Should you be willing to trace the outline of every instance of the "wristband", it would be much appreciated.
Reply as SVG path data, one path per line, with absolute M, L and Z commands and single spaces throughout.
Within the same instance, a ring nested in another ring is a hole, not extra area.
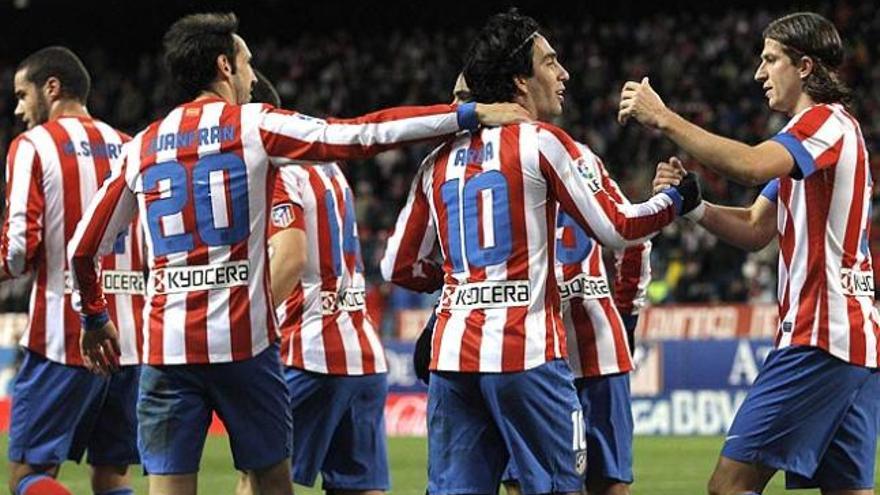
M 474 102 L 458 104 L 456 111 L 457 115 L 457 121 L 460 129 L 467 130 L 476 130 L 480 124 L 476 112 L 476 103 Z
M 693 222 L 697 223 L 701 221 L 705 214 L 706 210 L 706 203 L 703 201 L 701 201 L 698 206 L 682 216 Z
M 90 331 L 99 329 L 105 326 L 109 320 L 109 316 L 107 310 L 105 310 L 97 314 L 91 315 L 81 315 L 81 324 L 85 331 Z

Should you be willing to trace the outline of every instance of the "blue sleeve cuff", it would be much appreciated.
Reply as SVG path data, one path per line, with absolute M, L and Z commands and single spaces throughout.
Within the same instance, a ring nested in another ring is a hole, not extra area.
M 773 179 L 765 185 L 760 194 L 770 201 L 776 203 L 778 199 L 779 179 Z
M 791 176 L 796 179 L 804 179 L 808 177 L 816 171 L 816 164 L 813 158 L 803 145 L 792 133 L 784 132 L 777 135 L 770 139 L 783 145 L 792 156 L 795 162 L 796 168 L 792 170 Z
M 683 203 L 683 199 L 680 193 L 677 189 L 672 187 L 668 187 L 660 192 L 662 194 L 666 194 L 673 202 L 677 215 L 681 214 Z
M 458 124 L 460 129 L 472 130 L 476 130 L 479 125 L 479 123 L 476 112 L 476 103 L 474 102 L 459 104 L 456 110 Z
M 96 330 L 102 328 L 109 320 L 109 315 L 106 310 L 94 315 L 81 315 L 81 323 L 83 328 L 87 331 Z

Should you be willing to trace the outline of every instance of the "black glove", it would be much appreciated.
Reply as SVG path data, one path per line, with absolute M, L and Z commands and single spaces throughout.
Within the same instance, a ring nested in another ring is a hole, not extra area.
M 433 333 L 436 321 L 436 312 L 432 312 L 431 316 L 423 329 L 416 342 L 413 354 L 413 364 L 417 378 L 428 385 L 430 376 L 429 369 L 431 358 L 431 350 L 433 337 Z
M 699 183 L 699 176 L 694 172 L 688 172 L 682 179 L 680 183 L 675 188 L 681 196 L 683 201 L 680 216 L 685 216 L 699 207 L 702 203 L 702 198 L 701 189 Z
M 635 329 L 637 325 L 639 314 L 620 314 L 623 322 L 630 351 L 634 353 L 635 347 Z

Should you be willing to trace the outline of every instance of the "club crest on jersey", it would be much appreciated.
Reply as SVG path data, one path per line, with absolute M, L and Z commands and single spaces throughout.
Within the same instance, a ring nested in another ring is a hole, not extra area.
M 579 158 L 576 163 L 576 167 L 579 173 L 586 183 L 591 192 L 596 193 L 601 189 L 601 186 L 598 178 L 593 168 L 587 162 L 584 158 Z
M 578 475 L 583 475 L 586 473 L 587 463 L 587 455 L 586 451 L 581 451 L 577 452 L 576 451 L 575 469 Z
M 291 225 L 295 219 L 295 211 L 292 203 L 288 202 L 276 205 L 272 208 L 271 219 L 273 226 L 280 228 L 285 228 Z

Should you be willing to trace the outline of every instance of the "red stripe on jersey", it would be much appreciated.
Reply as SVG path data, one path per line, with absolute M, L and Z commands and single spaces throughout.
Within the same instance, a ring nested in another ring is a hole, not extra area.
M 350 311 L 348 313 L 357 332 L 357 334 L 362 356 L 362 365 L 364 374 L 372 374 L 376 372 L 376 367 L 375 356 L 371 345 L 368 339 L 364 328 L 365 320 L 365 315 L 364 311 Z
M 830 194 L 824 183 L 824 172 L 819 172 L 804 180 L 807 228 L 807 267 L 825 266 L 825 237 L 828 212 L 830 208 Z M 807 270 L 804 284 L 801 290 L 798 310 L 792 342 L 797 344 L 810 345 L 812 331 L 815 321 L 817 310 L 827 317 L 827 295 L 824 299 L 824 311 L 819 307 L 823 302 L 823 298 L 819 295 L 826 293 L 826 278 L 824 270 Z M 819 320 L 819 345 L 827 345 L 828 333 L 828 319 Z
M 597 376 L 601 374 L 599 364 L 598 350 L 596 346 L 590 344 L 596 342 L 596 334 L 594 326 L 587 311 L 582 299 L 578 298 L 570 300 L 570 310 L 572 323 L 574 327 L 576 337 L 576 341 L 571 344 L 576 344 L 577 348 L 573 350 L 569 349 L 569 353 L 573 352 L 577 352 L 581 363 L 581 368 L 584 376 Z
M 525 214 L 525 193 L 521 170 L 517 169 L 515 164 L 521 164 L 519 153 L 519 127 L 505 126 L 500 133 L 500 153 L 505 154 L 500 160 L 500 169 L 507 179 L 510 205 L 511 225 L 526 225 Z M 518 369 L 524 361 L 526 340 L 525 325 L 528 309 L 523 307 L 512 307 L 507 310 L 506 324 L 504 329 L 502 355 L 502 372 L 508 372 Z M 528 239 L 526 229 L 511 228 L 512 252 L 507 265 L 508 278 L 512 280 L 528 280 L 529 272 Z
M 445 330 L 445 327 L 449 320 L 451 313 L 448 309 L 442 309 L 436 313 L 437 317 L 433 335 L 432 343 L 431 362 L 429 369 L 434 370 L 438 369 L 439 365 L 439 361 L 442 338 Z
M 832 115 L 832 107 L 825 105 L 820 105 L 812 108 L 803 115 L 788 131 L 800 141 L 802 141 L 814 135 Z
M 614 288 L 614 293 L 613 295 L 615 303 L 620 312 L 631 313 L 635 310 L 634 303 L 642 273 L 642 256 L 644 255 L 645 245 L 632 246 L 625 249 L 617 270 L 617 283 Z
M 437 227 L 444 260 L 443 265 L 446 274 L 452 273 L 453 268 L 450 256 L 450 252 L 448 226 L 450 225 L 449 218 L 449 213 L 445 203 L 440 193 L 440 187 L 433 186 L 431 191 L 433 203 L 437 214 Z M 447 143 L 438 154 L 434 162 L 432 181 L 433 185 L 445 183 L 449 157 L 451 150 L 451 143 Z M 416 233 L 415 229 L 408 229 L 407 232 L 411 231 L 416 238 L 421 238 L 421 232 Z M 448 282 L 454 283 L 454 280 L 450 276 Z M 426 221 L 421 224 L 426 226 Z M 402 243 L 402 247 L 408 244 Z

